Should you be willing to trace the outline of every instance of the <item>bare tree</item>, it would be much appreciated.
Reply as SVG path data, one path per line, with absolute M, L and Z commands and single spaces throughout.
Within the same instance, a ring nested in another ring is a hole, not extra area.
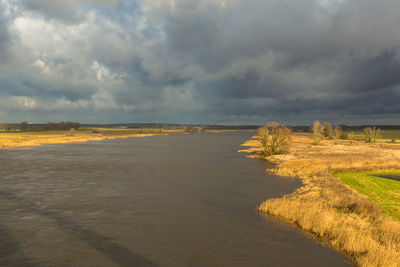
M 76 132 L 75 128 L 70 128 L 68 132 L 67 131 L 66 136 L 75 136 L 75 132 Z
M 258 137 L 263 147 L 265 155 L 271 155 L 287 153 L 289 149 L 291 142 L 291 131 L 288 127 L 281 126 L 276 122 L 268 122 L 267 126 L 261 127 L 258 131 Z
M 375 143 L 378 138 L 380 137 L 381 133 L 381 129 L 374 127 L 367 127 L 365 128 L 364 129 L 364 133 L 365 141 L 369 143 Z
M 313 133 L 313 140 L 314 140 L 313 144 L 315 145 L 319 145 L 323 136 L 324 128 L 317 119 L 316 121 L 314 121 L 312 129 Z
M 322 125 L 324 129 L 323 128 L 323 133 L 324 137 L 329 138 L 331 138 L 332 133 L 333 129 L 332 124 L 328 122 L 324 122 Z
M 335 145 L 336 145 L 338 140 L 342 137 L 343 132 L 341 127 L 340 126 L 336 126 L 332 129 L 331 138 L 332 139 L 333 139 Z
M 23 131 L 27 130 L 29 126 L 28 122 L 24 121 L 24 122 L 19 123 L 19 127 L 21 131 Z

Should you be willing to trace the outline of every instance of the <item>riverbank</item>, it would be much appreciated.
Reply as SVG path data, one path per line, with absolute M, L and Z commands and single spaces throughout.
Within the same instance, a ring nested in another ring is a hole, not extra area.
M 0 149 L 4 149 L 18 147 L 27 147 L 38 146 L 48 144 L 55 144 L 78 143 L 90 141 L 96 141 L 108 139 L 126 138 L 135 137 L 146 137 L 158 135 L 185 134 L 200 132 L 195 130 L 190 131 L 183 129 L 148 128 L 123 129 L 115 128 L 83 128 L 72 133 L 69 131 L 56 131 L 52 130 L 42 131 L 0 131 Z M 240 131 L 243 132 L 254 131 L 252 130 L 232 130 L 228 129 L 226 130 L 202 130 L 201 132 L 216 133 L 231 132 L 236 132 Z
M 381 208 L 383 212 L 400 221 L 400 178 L 398 175 L 400 174 L 400 170 L 388 170 L 376 170 L 368 171 L 346 172 L 339 172 L 334 174 L 334 176 L 340 178 L 343 182 L 367 197 Z
M 25 147 L 38 146 L 48 144 L 56 144 L 75 143 L 100 140 L 121 138 L 138 137 L 145 137 L 157 135 L 181 134 L 186 132 L 183 130 L 157 129 L 123 129 L 101 128 L 97 128 L 95 129 L 81 129 L 74 132 L 66 131 L 26 131 L 0 132 L 0 149 L 4 149 L 16 147 Z
M 400 221 L 382 212 L 378 205 L 348 186 L 332 174 L 338 172 L 357 171 L 400 168 L 400 145 L 395 143 L 384 143 L 368 144 L 360 141 L 350 140 L 340 140 L 338 145 L 333 145 L 332 140 L 324 140 L 320 146 L 314 146 L 312 136 L 308 134 L 302 134 L 294 133 L 293 138 L 293 143 L 289 154 L 272 156 L 265 158 L 276 164 L 276 168 L 268 170 L 279 175 L 299 177 L 304 185 L 293 193 L 280 198 L 266 200 L 259 206 L 259 210 L 281 218 L 286 221 L 297 225 L 304 230 L 312 233 L 318 238 L 324 241 L 353 258 L 354 262 L 360 266 L 400 266 Z M 253 153 L 252 157 L 262 157 L 257 154 L 262 150 L 257 140 L 250 140 L 242 145 L 251 147 L 240 152 Z

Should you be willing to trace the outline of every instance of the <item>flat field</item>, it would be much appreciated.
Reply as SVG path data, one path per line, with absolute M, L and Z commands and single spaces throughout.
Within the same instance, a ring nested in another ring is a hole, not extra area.
M 400 142 L 400 130 L 385 130 L 383 131 L 382 131 L 380 136 L 377 141 L 380 142 Z M 347 131 L 344 133 L 349 134 L 354 136 L 351 137 L 357 140 L 364 140 L 365 137 L 364 136 L 363 131 L 356 131 L 350 132 L 352 131 Z
M 103 128 L 83 128 L 74 132 L 53 130 L 37 131 L 0 131 L 0 149 L 5 148 L 27 146 L 35 146 L 45 144 L 71 143 L 76 142 L 83 142 L 91 140 L 98 140 L 131 137 L 142 137 L 156 135 L 177 134 L 184 133 L 184 129 L 159 129 L 155 128 L 127 129 Z

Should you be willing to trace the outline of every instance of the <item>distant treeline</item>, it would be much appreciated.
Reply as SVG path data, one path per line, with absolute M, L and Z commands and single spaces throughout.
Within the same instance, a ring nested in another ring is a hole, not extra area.
M 57 122 L 49 122 L 45 124 L 29 124 L 28 122 L 24 121 L 25 122 L 17 123 L 0 123 L 0 130 L 7 131 L 12 131 L 16 130 L 25 131 L 30 131 L 51 130 L 69 130 L 72 128 L 76 130 L 80 128 L 81 124 L 78 122 L 63 122 L 65 121 Z
M 138 129 L 144 128 L 159 129 L 192 129 L 213 130 L 256 130 L 261 126 L 255 125 L 212 125 L 190 124 L 174 124 L 152 123 L 128 123 L 126 124 L 83 124 L 82 127 L 93 128 L 115 128 Z
M 337 125 L 340 126 L 343 130 L 344 131 L 362 131 L 366 128 L 370 127 L 374 127 L 378 128 L 382 130 L 400 130 L 400 125 L 363 125 L 357 126 L 341 125 Z M 312 132 L 312 126 L 287 126 L 294 132 Z
M 83 124 L 82 127 L 93 128 L 114 128 L 137 129 L 144 128 L 167 129 L 184 129 L 190 131 L 217 130 L 257 130 L 262 125 L 212 125 L 190 124 L 172 124 L 150 123 L 128 123 L 126 124 Z M 375 126 L 383 130 L 400 130 L 400 125 L 364 125 L 358 126 L 338 125 L 345 131 L 361 131 L 367 127 L 371 127 Z M 312 132 L 312 125 L 305 125 L 301 126 L 286 126 L 294 132 Z
M 146 128 L 163 129 L 183 129 L 189 132 L 199 132 L 207 130 L 257 130 L 261 125 L 212 125 L 190 124 L 173 124 L 151 123 L 138 123 L 116 124 L 82 124 L 78 122 L 49 122 L 45 124 L 30 124 L 25 121 L 20 123 L 0 123 L 0 130 L 12 131 L 14 130 L 29 131 L 52 130 L 69 130 L 73 128 L 76 130 L 82 127 L 91 128 L 113 128 L 136 129 Z M 360 131 L 367 127 L 375 126 L 383 130 L 400 130 L 400 125 L 366 125 L 358 126 L 338 125 L 345 131 Z M 303 126 L 286 126 L 294 132 L 312 132 L 312 126 L 305 125 Z
M 68 130 L 72 128 L 73 128 L 76 130 L 80 128 L 81 126 L 82 125 L 78 122 L 64 122 L 62 121 L 58 123 L 50 122 L 49 122 L 43 127 L 47 130 Z

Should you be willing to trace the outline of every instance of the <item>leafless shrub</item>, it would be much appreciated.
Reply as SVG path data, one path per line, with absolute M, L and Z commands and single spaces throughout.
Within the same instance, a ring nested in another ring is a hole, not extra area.
M 377 138 L 379 138 L 381 134 L 381 130 L 375 127 L 367 127 L 364 129 L 364 133 L 365 141 L 368 143 L 375 143 Z
M 25 131 L 28 130 L 29 126 L 28 122 L 24 121 L 24 122 L 19 123 L 19 127 L 21 131 Z
M 317 119 L 316 121 L 314 121 L 312 129 L 313 133 L 313 144 L 315 145 L 319 145 L 324 135 L 324 125 L 323 127 Z
M 330 140 L 332 133 L 333 129 L 332 124 L 328 122 L 324 122 L 322 125 L 323 129 L 323 134 L 325 138 L 329 138 Z
M 258 132 L 259 140 L 264 150 L 264 155 L 273 155 L 287 153 L 291 142 L 291 131 L 288 127 L 281 126 L 276 122 L 270 122 L 265 126 L 260 128 Z
M 66 136 L 75 136 L 75 134 L 76 130 L 73 128 L 72 128 L 67 132 Z
M 341 127 L 339 126 L 335 126 L 332 130 L 331 134 L 331 138 L 334 142 L 335 146 L 336 145 L 338 140 L 342 138 L 342 136 L 343 132 Z

